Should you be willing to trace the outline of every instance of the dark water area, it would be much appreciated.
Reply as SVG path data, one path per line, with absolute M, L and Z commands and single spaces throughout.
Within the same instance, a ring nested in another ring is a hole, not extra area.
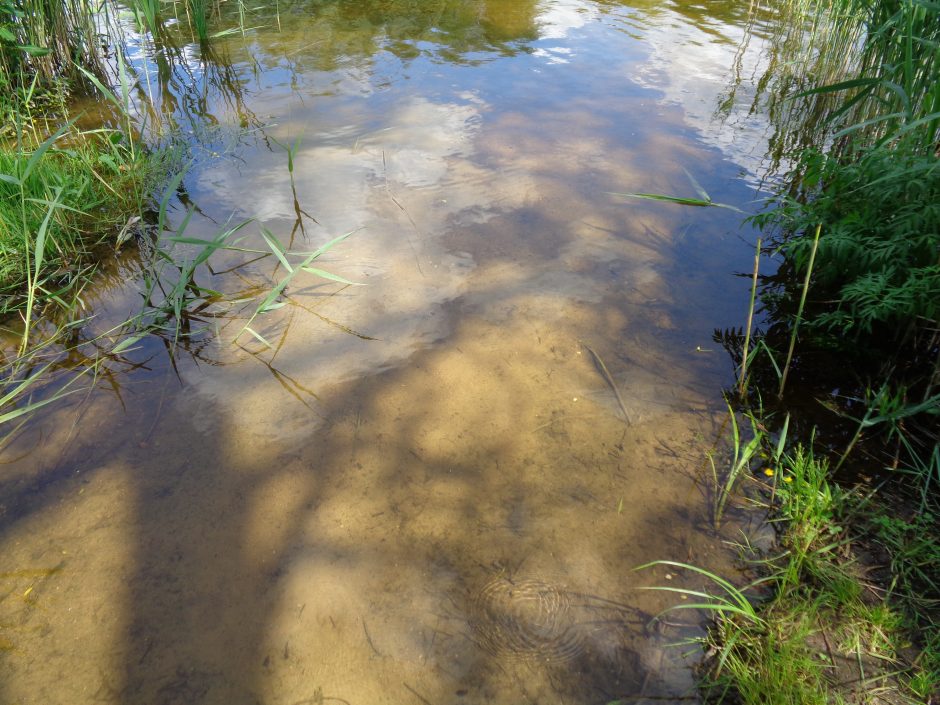
M 748 92 L 736 77 L 763 67 L 759 46 L 743 45 L 748 8 L 734 2 L 645 4 L 578 0 L 448 0 L 424 2 L 377 1 L 223 4 L 217 30 L 233 29 L 201 48 L 182 23 L 169 23 L 166 39 L 133 43 L 134 106 L 154 142 L 183 134 L 190 166 L 170 209 L 175 224 L 194 208 L 185 235 L 204 238 L 249 217 L 240 247 L 264 248 L 259 225 L 296 250 L 310 250 L 350 231 L 318 264 L 361 286 L 344 286 L 306 274 L 293 279 L 279 308 L 251 321 L 270 348 L 243 331 L 262 291 L 284 275 L 272 257 L 245 264 L 246 253 L 221 252 L 199 282 L 228 295 L 205 309 L 171 357 L 166 340 L 152 335 L 103 367 L 92 389 L 44 408 L 5 450 L 0 490 L 0 703 L 529 703 L 690 702 L 697 652 L 668 645 L 701 634 L 703 616 L 684 610 L 650 622 L 679 596 L 639 589 L 651 585 L 702 586 L 700 579 L 664 568 L 632 570 L 654 559 L 685 561 L 733 576 L 735 555 L 724 542 L 758 530 L 743 517 L 713 531 L 706 455 L 723 435 L 726 410 L 720 393 L 734 374 L 712 331 L 744 324 L 755 235 L 731 209 L 684 207 L 616 195 L 635 191 L 697 197 L 697 183 L 714 200 L 752 213 L 757 206 L 768 122 L 727 94 Z M 107 265 L 85 302 L 96 315 L 87 333 L 107 330 L 140 309 L 141 255 L 128 249 Z

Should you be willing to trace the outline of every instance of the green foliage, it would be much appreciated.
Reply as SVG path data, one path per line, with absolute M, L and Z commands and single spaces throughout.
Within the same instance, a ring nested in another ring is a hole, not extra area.
M 735 411 L 726 400 L 732 434 L 731 443 L 732 456 L 726 472 L 719 472 L 713 453 L 708 453 L 708 459 L 710 464 L 715 491 L 713 510 L 713 519 L 716 530 L 720 527 L 725 508 L 739 478 L 744 471 L 748 470 L 761 449 L 765 439 L 760 423 L 755 415 L 751 413 L 745 414 L 751 427 L 746 441 L 742 436 Z
M 825 675 L 827 665 L 807 643 L 817 628 L 816 615 L 819 607 L 812 602 L 800 600 L 789 605 L 786 611 L 777 605 L 767 611 L 762 625 L 726 619 L 717 623 L 710 637 L 724 651 L 724 658 L 713 660 L 708 668 L 708 681 L 704 689 L 706 702 L 739 702 L 748 705 L 828 705 L 842 700 L 832 693 Z
M 805 171 L 804 185 L 813 190 L 800 200 L 782 196 L 776 210 L 753 219 L 760 225 L 773 225 L 794 236 L 783 239 L 782 250 L 798 271 L 804 270 L 811 250 L 813 225 L 822 224 L 814 272 L 814 299 L 832 303 L 817 306 L 805 324 L 845 334 L 869 334 L 880 325 L 905 332 L 911 326 L 936 324 L 940 310 L 940 159 L 897 149 L 877 148 L 864 152 L 852 163 L 814 152 L 803 155 Z
M 918 602 L 923 602 L 926 607 L 940 607 L 940 577 L 937 573 L 937 568 L 940 564 L 940 518 L 929 511 L 921 511 L 908 518 L 882 513 L 877 514 L 869 520 L 874 534 L 890 556 L 890 566 L 893 579 L 890 589 Z
M 778 523 L 781 552 L 755 563 L 765 575 L 742 589 L 703 569 L 671 561 L 650 563 L 687 570 L 706 579 L 706 588 L 664 586 L 652 588 L 679 594 L 688 600 L 670 609 L 701 609 L 713 620 L 709 632 L 700 640 L 708 656 L 703 668 L 702 689 L 706 702 L 752 705 L 826 705 L 847 701 L 836 662 L 893 693 L 892 703 L 925 702 L 940 684 L 940 635 L 929 615 L 936 610 L 935 566 L 940 564 L 937 519 L 927 512 L 905 521 L 871 505 L 869 498 L 840 490 L 830 482 L 828 465 L 799 445 L 790 452 L 777 454 L 764 476 L 769 478 L 765 488 Z M 863 511 L 874 517 L 869 524 L 891 556 L 889 568 L 893 579 L 886 594 L 867 584 L 853 561 L 846 520 Z M 910 662 L 900 659 L 910 634 L 921 634 L 919 656 Z M 759 601 L 752 590 L 759 585 L 770 588 Z
M 859 584 L 843 570 L 839 558 L 847 541 L 842 521 L 846 499 L 842 491 L 829 482 L 828 462 L 814 458 L 812 451 L 798 445 L 793 452 L 783 455 L 775 477 L 779 480 L 775 488 L 779 520 L 786 523 L 786 529 L 781 538 L 781 544 L 785 551 L 786 560 L 781 562 L 776 579 L 781 590 L 823 586 L 824 602 L 840 604 L 860 598 Z
M 99 29 L 96 19 L 101 6 L 91 0 L 62 0 L 55 2 L 40 0 L 0 0 L 0 86 L 16 87 L 28 85 L 35 75 L 48 82 L 54 79 L 73 75 L 75 62 L 79 61 L 99 73 L 101 64 Z
M 892 140 L 902 136 L 922 153 L 931 154 L 936 148 L 940 118 L 940 5 L 926 0 L 846 0 L 862 20 L 864 39 L 857 75 L 863 83 L 854 95 L 850 93 L 835 117 L 845 116 L 848 126 L 844 133 L 858 133 L 855 138 L 864 142 Z
M 154 160 L 130 149 L 122 134 L 113 131 L 69 132 L 61 131 L 36 148 L 27 148 L 22 144 L 0 147 L 0 313 L 6 313 L 23 304 L 25 289 L 32 282 L 44 297 L 56 298 L 87 262 L 91 249 L 108 238 L 113 240 L 131 215 L 140 213 L 153 171 Z

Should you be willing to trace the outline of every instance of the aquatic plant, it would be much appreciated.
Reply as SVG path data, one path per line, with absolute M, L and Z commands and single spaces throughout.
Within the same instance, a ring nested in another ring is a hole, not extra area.
M 698 198 L 683 197 L 659 194 L 637 192 L 617 193 L 611 193 L 611 195 L 634 198 L 695 207 L 717 207 L 743 213 L 742 210 L 733 205 L 715 202 L 689 171 L 684 170 L 691 184 L 698 194 Z
M 752 283 L 747 320 L 745 328 L 745 338 L 742 350 L 741 363 L 739 374 L 739 397 L 743 399 L 745 397 L 747 385 L 747 370 L 751 353 L 750 350 L 750 343 L 756 299 L 759 268 L 761 252 L 762 238 L 759 237 L 756 243 L 754 264 L 752 278 Z
M 719 472 L 714 452 L 709 452 L 707 456 L 711 468 L 714 487 L 713 520 L 716 529 L 720 528 L 726 506 L 741 475 L 751 467 L 751 463 L 758 457 L 767 436 L 757 418 L 753 413 L 747 413 L 746 417 L 750 424 L 750 438 L 745 441 L 742 437 L 734 408 L 726 401 L 731 432 L 731 448 L 732 456 L 725 472 Z M 783 434 L 784 440 L 786 435 L 785 430 Z
M 658 560 L 638 566 L 633 570 L 644 570 L 652 567 L 661 566 L 676 568 L 703 576 L 721 590 L 715 594 L 701 590 L 672 586 L 654 586 L 641 589 L 669 592 L 705 601 L 699 602 L 681 603 L 668 608 L 666 612 L 686 609 L 705 610 L 711 614 L 734 615 L 760 626 L 765 622 L 755 609 L 752 599 L 747 596 L 746 591 L 760 583 L 754 583 L 743 588 L 737 588 L 732 583 L 716 574 L 694 565 L 668 560 Z
M 74 77 L 74 62 L 77 58 L 89 69 L 96 71 L 103 66 L 97 22 L 100 6 L 87 0 L 63 0 L 59 2 L 44 2 L 40 0 L 0 0 L 0 86 L 8 89 L 29 84 L 32 77 L 37 76 L 45 83 L 59 77 Z
M 153 163 L 142 154 L 133 150 L 121 133 L 109 130 L 75 131 L 68 122 L 38 145 L 30 148 L 26 134 L 12 147 L 0 146 L 0 315 L 22 308 L 24 318 L 23 347 L 25 351 L 35 306 L 46 301 L 61 302 L 66 293 L 78 286 L 92 249 L 106 239 L 115 237 L 127 220 L 129 213 L 139 213 Z

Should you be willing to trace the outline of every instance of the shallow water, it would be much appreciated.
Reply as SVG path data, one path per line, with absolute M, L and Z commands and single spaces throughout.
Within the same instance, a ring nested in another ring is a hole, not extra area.
M 241 334 L 252 304 L 216 305 L 171 361 L 161 340 L 151 337 L 105 369 L 93 393 L 72 395 L 32 420 L 5 454 L 0 493 L 0 703 L 530 703 L 685 702 L 694 697 L 693 654 L 666 645 L 700 633 L 701 615 L 679 611 L 655 626 L 649 620 L 678 597 L 637 587 L 702 583 L 663 567 L 635 573 L 633 567 L 657 559 L 688 561 L 728 575 L 734 556 L 710 524 L 705 455 L 722 432 L 721 386 L 730 383 L 731 368 L 711 332 L 743 324 L 753 239 L 733 210 L 676 207 L 613 195 L 635 191 L 697 196 L 689 174 L 716 200 L 752 210 L 763 151 L 761 120 L 715 119 L 733 61 L 759 63 L 760 55 L 737 51 L 745 16 L 730 3 L 688 6 L 570 0 L 443 0 L 439 2 L 306 2 L 258 10 L 245 24 L 266 26 L 217 39 L 210 54 L 194 45 L 135 55 L 142 95 L 190 138 L 192 163 L 181 198 L 199 209 L 186 234 L 208 237 L 225 223 L 252 217 L 299 251 L 354 230 L 322 260 L 322 267 L 363 285 L 345 288 L 304 274 L 286 290 L 288 304 L 252 323 L 274 348 Z M 100 331 L 138 308 L 139 257 L 129 252 L 114 261 L 86 297 Z M 283 277 L 269 258 L 223 274 L 246 257 L 230 253 L 201 282 L 230 293 Z M 597 353 L 622 394 L 621 406 L 594 358 Z M 285 147 L 299 138 L 291 182 Z M 244 244 L 262 246 L 256 226 Z

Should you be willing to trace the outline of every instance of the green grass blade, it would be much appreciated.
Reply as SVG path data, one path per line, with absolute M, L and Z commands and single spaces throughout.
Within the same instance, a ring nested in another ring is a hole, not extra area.
M 302 267 L 303 271 L 313 274 L 322 278 L 348 285 L 357 286 L 364 285 L 361 283 L 351 281 L 343 277 L 315 267 L 304 266 Z
M 63 136 L 74 122 L 74 118 L 66 123 L 40 144 L 40 146 L 32 152 L 20 177 L 21 184 L 27 180 L 45 154 L 57 140 Z
M 263 238 L 268 245 L 271 251 L 289 273 L 293 273 L 294 270 L 284 255 L 285 249 L 281 243 L 277 239 L 267 228 L 262 227 L 261 230 Z

